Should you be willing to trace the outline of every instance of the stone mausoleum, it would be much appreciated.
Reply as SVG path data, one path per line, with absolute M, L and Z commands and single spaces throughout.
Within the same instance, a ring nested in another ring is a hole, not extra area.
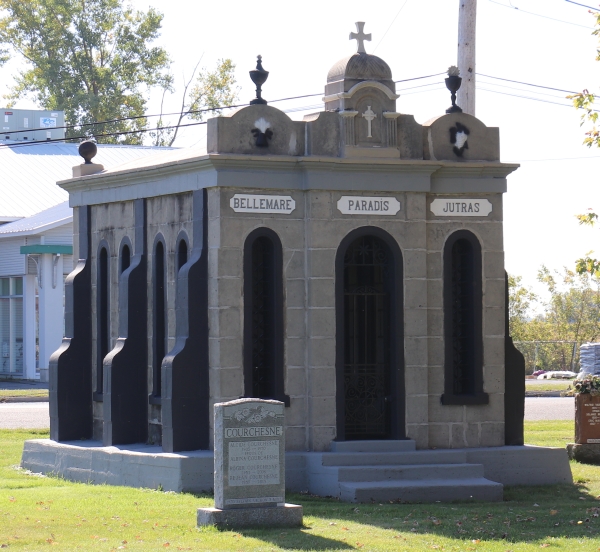
M 373 496 L 407 500 L 500 499 L 503 485 L 571 482 L 565 450 L 523 446 L 524 365 L 508 334 L 503 241 L 503 201 L 508 175 L 519 166 L 500 162 L 499 132 L 456 107 L 422 124 L 401 111 L 390 67 L 382 59 L 366 53 L 360 26 L 357 52 L 335 63 L 327 75 L 323 110 L 296 122 L 261 98 L 261 86 L 267 77 L 260 60 L 253 76 L 258 97 L 236 113 L 209 119 L 206 152 L 191 148 L 153 156 L 108 170 L 90 163 L 75 168 L 78 176 L 58 183 L 68 192 L 74 212 L 74 250 L 78 264 L 67 280 L 66 337 L 50 362 L 51 440 L 27 442 L 22 464 L 35 471 L 55 471 L 71 479 L 197 491 L 212 487 L 213 404 L 245 396 L 284 401 L 288 488 L 359 501 Z M 447 85 L 455 91 L 461 78 L 449 75 Z

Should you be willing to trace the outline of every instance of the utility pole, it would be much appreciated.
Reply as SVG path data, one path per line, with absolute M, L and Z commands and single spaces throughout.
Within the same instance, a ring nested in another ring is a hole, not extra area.
M 457 91 L 457 104 L 462 108 L 463 112 L 475 116 L 476 71 L 476 16 L 477 0 L 459 0 L 458 56 L 458 66 L 462 80 L 461 88 Z

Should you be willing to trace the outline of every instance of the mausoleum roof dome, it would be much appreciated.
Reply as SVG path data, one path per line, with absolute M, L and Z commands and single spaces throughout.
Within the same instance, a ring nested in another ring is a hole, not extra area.
M 330 70 L 327 77 L 327 82 L 330 83 L 345 79 L 387 81 L 392 80 L 392 73 L 390 68 L 386 62 L 380 58 L 374 55 L 361 52 L 357 53 L 342 59 L 335 63 Z

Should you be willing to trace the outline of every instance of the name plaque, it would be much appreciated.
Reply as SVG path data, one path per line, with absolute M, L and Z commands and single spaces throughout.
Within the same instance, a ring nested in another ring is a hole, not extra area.
M 463 198 L 459 199 L 434 199 L 430 205 L 430 209 L 433 214 L 437 216 L 470 216 L 481 217 L 488 216 L 492 211 L 492 205 L 490 201 L 486 199 L 474 199 Z
M 337 203 L 337 208 L 342 214 L 357 215 L 387 215 L 392 216 L 397 214 L 401 208 L 401 204 L 395 197 L 376 197 L 354 196 L 342 196 Z
M 257 195 L 249 194 L 235 194 L 230 200 L 230 206 L 235 212 L 285 214 L 291 214 L 295 208 L 295 200 L 290 196 Z
M 274 506 L 285 502 L 285 444 L 284 403 L 277 401 L 246 398 L 215 405 L 215 439 L 214 444 L 215 476 L 214 483 L 216 508 L 223 509 L 250 507 Z

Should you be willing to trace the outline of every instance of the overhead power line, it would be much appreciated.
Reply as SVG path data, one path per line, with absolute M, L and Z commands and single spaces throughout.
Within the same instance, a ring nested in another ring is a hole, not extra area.
M 492 76 L 477 72 L 477 75 L 498 80 L 520 84 L 537 88 L 541 88 L 555 91 L 564 92 L 570 94 L 576 94 L 577 92 L 545 86 L 520 81 L 497 77 Z
M 385 32 L 373 51 L 373 55 L 379 46 L 383 41 L 391 28 L 401 12 L 407 4 L 408 0 L 405 0 L 404 2 L 393 19 Z
M 515 10 L 519 12 L 546 19 L 583 28 L 590 29 L 594 29 L 591 27 L 559 19 L 551 17 L 521 9 L 515 6 L 509 5 L 504 4 L 495 0 L 489 0 L 489 2 L 499 5 L 499 6 Z
M 485 80 L 481 80 L 479 83 L 497 87 L 500 87 L 504 89 L 537 94 L 535 95 L 546 96 L 555 99 L 564 99 L 567 97 L 563 94 L 558 94 L 555 92 L 544 92 L 536 90 L 533 90 L 523 87 L 512 86 L 492 81 Z
M 555 102 L 543 99 L 526 96 L 518 95 L 500 91 L 487 89 L 482 87 L 478 87 L 479 90 L 481 90 L 503 95 L 526 99 L 550 104 L 557 105 L 573 109 L 575 107 L 571 104 Z M 600 113 L 600 110 L 592 110 L 593 112 Z
M 174 112 L 170 113 L 165 113 L 126 117 L 81 124 L 52 127 L 52 130 L 58 130 L 63 129 L 67 130 L 77 128 L 81 129 L 94 126 L 132 120 L 146 119 L 160 117 L 177 116 L 181 115 L 181 112 Z M 186 115 L 201 113 L 213 112 L 224 109 L 234 109 L 248 106 L 250 103 L 237 104 L 212 108 L 206 108 L 198 110 L 193 110 L 185 112 Z M 323 96 L 323 92 L 308 94 L 271 100 L 268 103 L 273 103 L 319 96 Z M 44 127 L 42 128 L 35 128 L 6 132 L 4 134 L 18 134 L 31 133 L 37 131 L 46 131 L 50 129 Z M 398 80 L 393 82 L 398 83 L 429 78 L 445 74 L 443 71 L 442 73 Z M 132 130 L 131 133 L 142 132 L 142 130 Z
M 572 0 L 565 0 L 566 2 L 591 9 L 595 11 L 598 11 L 599 9 L 598 7 L 594 7 L 575 2 Z
M 562 161 L 581 160 L 598 159 L 600 156 L 586 156 L 584 157 L 577 157 L 557 158 L 535 159 L 528 159 L 516 161 L 515 162 L 523 163 L 526 162 L 535 162 L 558 161 Z
M 440 73 L 435 74 L 419 77 L 405 79 L 394 81 L 396 83 L 406 82 L 415 80 L 419 80 L 447 74 L 446 72 L 442 72 Z
M 206 120 L 201 122 L 190 123 L 153 128 L 130 131 L 115 132 L 111 133 L 95 134 L 93 138 L 99 138 L 115 136 L 119 136 L 142 133 L 165 130 L 178 127 L 186 127 L 203 125 L 207 124 Z M 0 149 L 7 148 L 13 149 L 13 148 L 37 145 L 58 142 L 64 142 L 74 140 L 90 139 L 89 136 L 82 135 L 66 138 L 52 139 L 41 141 L 32 141 L 13 144 L 0 144 Z
M 181 127 L 187 127 L 203 125 L 206 121 L 176 125 L 166 125 L 159 127 L 109 133 L 93 134 L 93 138 L 99 138 L 160 131 Z M 161 117 L 180 114 L 179 112 L 167 114 L 136 116 L 102 121 L 80 125 L 69 125 L 54 128 L 66 129 L 81 128 L 144 118 Z M 576 92 L 568 90 L 483 74 L 484 73 L 476 73 L 480 76 L 500 81 L 520 84 L 525 86 L 572 94 Z M 79 135 L 79 136 L 41 141 L 31 141 L 12 144 L 0 144 L 0 148 L 10 148 L 37 145 L 43 143 L 62 142 L 76 140 L 89 139 L 91 136 Z M 480 90 L 519 98 L 573 108 L 571 104 L 556 102 L 539 98 L 510 93 L 497 90 L 493 90 L 478 86 Z M 435 87 L 425 90 L 416 90 L 412 92 L 405 92 L 403 96 L 436 91 L 444 88 L 436 81 L 426 84 L 413 86 L 397 90 L 401 92 L 428 87 Z M 187 112 L 192 113 L 210 112 L 248 106 L 249 104 L 245 103 L 198 110 Z M 271 100 L 268 103 L 275 103 L 324 95 L 320 92 Z M 396 83 L 400 83 L 431 78 L 447 74 L 444 72 L 394 81 Z M 308 110 L 318 108 L 321 104 L 301 107 L 293 107 L 284 111 L 291 112 Z M 22 131 L 13 131 L 9 134 L 31 132 L 38 130 L 49 130 L 46 128 L 30 129 Z M 486 83 L 493 86 L 503 86 L 511 90 L 527 91 L 498 84 Z

